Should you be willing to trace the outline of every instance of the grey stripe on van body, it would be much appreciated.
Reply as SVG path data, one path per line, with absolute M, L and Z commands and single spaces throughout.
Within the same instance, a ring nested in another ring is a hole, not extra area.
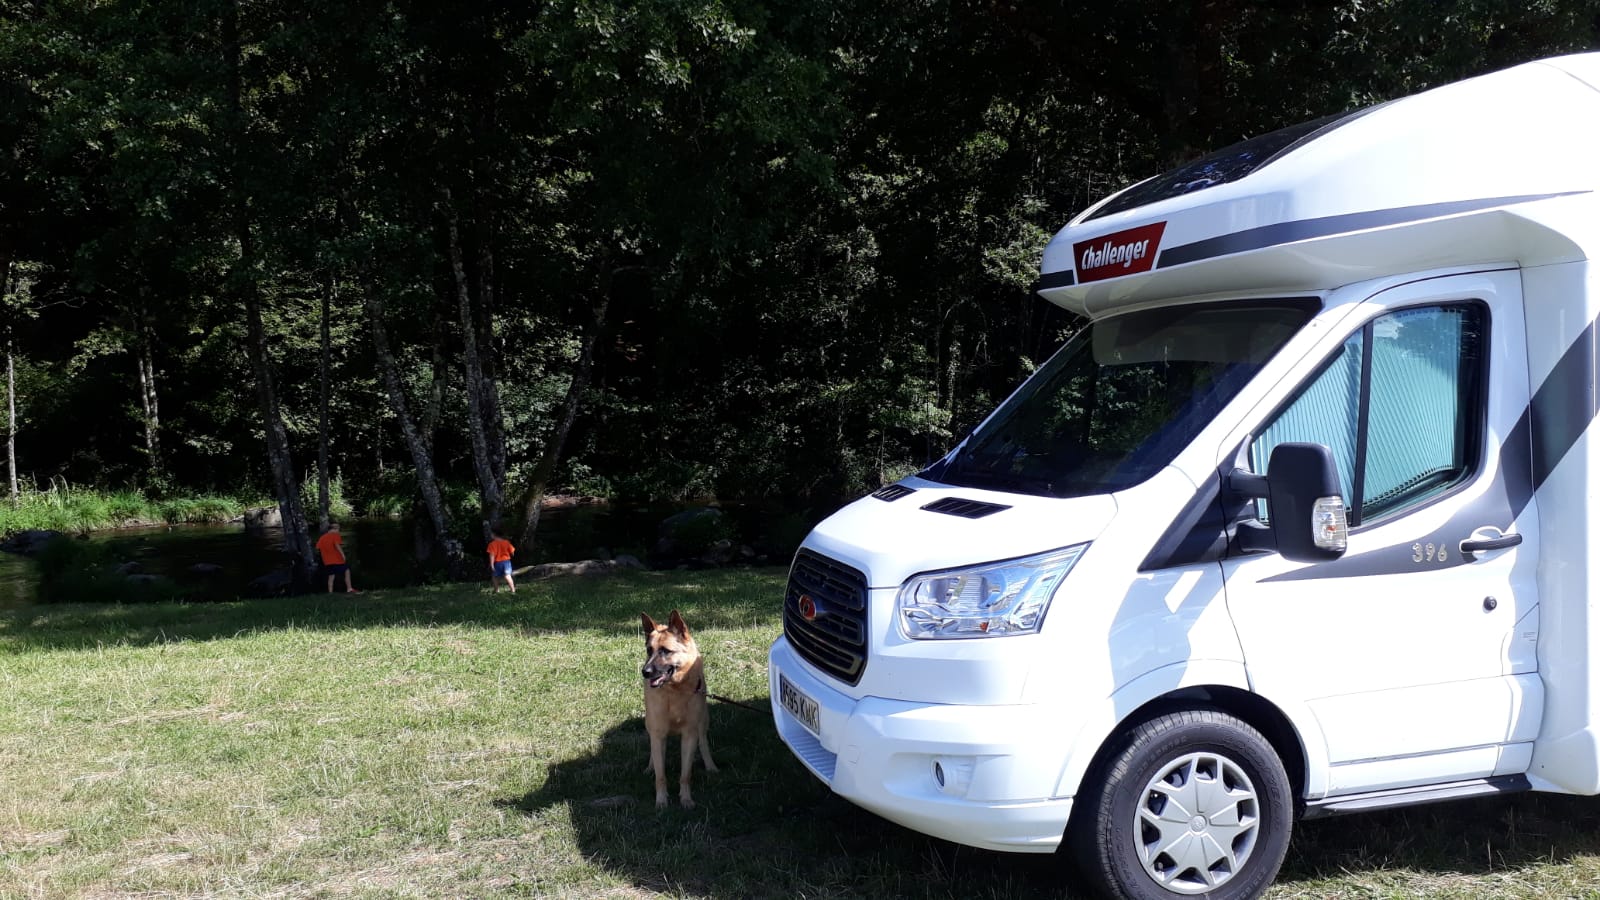
M 1207 259 L 1297 242 L 1529 202 L 1579 194 L 1587 191 L 1570 191 L 1554 193 L 1487 198 L 1418 205 L 1329 216 L 1266 225 L 1162 249 L 1158 256 L 1155 268 L 1160 269 Z
M 1481 502 L 1458 511 L 1443 528 L 1415 540 L 1425 546 L 1429 539 L 1448 544 L 1445 564 L 1418 564 L 1412 544 L 1398 544 L 1273 576 L 1262 581 L 1285 581 L 1434 571 L 1471 562 L 1457 551 L 1458 543 L 1484 524 L 1504 522 L 1496 527 L 1507 532 L 1542 485 L 1600 413 L 1600 395 L 1596 391 L 1597 338 L 1600 334 L 1600 320 L 1595 320 L 1572 342 L 1538 388 L 1499 448 L 1498 489 L 1486 492 Z
M 1591 322 L 1568 348 L 1537 390 L 1518 425 L 1525 419 L 1530 421 L 1531 453 L 1531 490 L 1536 491 L 1571 449 L 1600 410 L 1596 394 L 1596 336 L 1600 326 L 1600 319 Z M 1514 505 L 1514 512 L 1519 514 L 1527 501 Z
M 1584 191 L 1561 192 L 1454 201 L 1366 211 L 1270 224 L 1165 248 L 1160 251 L 1153 269 L 1161 269 L 1213 258 L 1303 241 L 1523 203 L 1588 193 Z M 1033 289 L 1041 290 L 1075 285 L 1075 269 L 1069 269 L 1041 275 Z
M 1033 286 L 1033 292 L 1062 287 L 1068 287 L 1076 284 L 1075 272 L 1072 268 L 1052 273 L 1042 275 Z

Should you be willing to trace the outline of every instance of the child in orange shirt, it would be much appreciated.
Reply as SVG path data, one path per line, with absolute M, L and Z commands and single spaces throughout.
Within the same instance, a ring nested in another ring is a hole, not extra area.
M 494 529 L 492 533 L 493 538 L 487 546 L 491 575 L 491 582 L 494 587 L 494 591 L 498 592 L 499 586 L 496 579 L 503 577 L 511 592 L 515 593 L 516 589 L 514 584 L 512 558 L 516 549 L 504 536 L 500 530 Z
M 342 550 L 342 539 L 339 523 L 330 522 L 328 531 L 321 536 L 316 543 L 316 548 L 319 553 L 328 578 L 328 592 L 333 592 L 336 576 L 343 574 L 347 593 L 361 593 L 352 587 L 350 568 Z

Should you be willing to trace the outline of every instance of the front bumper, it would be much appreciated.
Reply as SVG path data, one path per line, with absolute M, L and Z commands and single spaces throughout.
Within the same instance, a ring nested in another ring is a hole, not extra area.
M 980 848 L 1018 852 L 1051 852 L 1059 845 L 1071 810 L 1072 799 L 1052 796 L 1062 774 L 1072 738 L 1063 710 L 1035 705 L 959 705 L 904 702 L 873 697 L 853 698 L 837 690 L 799 657 L 781 636 L 769 651 L 769 685 L 774 718 L 779 735 L 802 762 L 840 796 L 891 821 L 929 835 Z M 814 734 L 780 702 L 779 676 L 818 705 L 819 733 Z

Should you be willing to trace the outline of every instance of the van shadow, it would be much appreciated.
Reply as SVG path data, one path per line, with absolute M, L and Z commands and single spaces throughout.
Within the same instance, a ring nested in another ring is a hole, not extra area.
M 710 735 L 719 773 L 707 773 L 697 762 L 692 780 L 697 807 L 686 810 L 677 805 L 675 737 L 668 744 L 670 806 L 656 809 L 642 717 L 622 722 L 599 735 L 595 753 L 554 764 L 536 790 L 496 801 L 501 808 L 544 819 L 552 808 L 564 808 L 582 856 L 643 890 L 708 898 L 827 896 L 1082 898 L 1081 883 L 1058 855 L 1009 854 L 974 849 L 927 837 L 878 817 L 833 795 L 793 757 L 772 730 L 766 696 L 736 698 L 753 709 L 712 703 Z M 1317 895 L 1352 890 L 1411 895 L 1434 887 L 1441 876 L 1467 895 L 1489 894 L 1509 874 L 1521 883 L 1562 886 L 1563 866 L 1600 845 L 1600 800 L 1531 794 L 1300 822 L 1277 884 L 1290 895 Z
M 657 810 L 642 717 L 624 722 L 603 733 L 593 754 L 552 765 L 542 786 L 522 796 L 502 798 L 496 805 L 534 818 L 554 807 L 566 807 L 579 851 L 590 861 L 648 891 L 711 898 L 833 896 L 1066 897 L 1052 857 L 990 853 L 931 839 L 886 821 L 835 796 L 791 755 L 772 730 L 767 697 L 737 698 L 755 710 L 713 702 L 709 734 L 719 772 L 707 773 L 697 761 L 693 776 L 694 809 L 682 809 L 677 802 L 677 737 L 669 738 L 667 749 L 670 805 Z
M 1309 887 L 1320 880 L 1357 877 L 1369 888 L 1407 893 L 1406 883 L 1396 880 L 1401 873 L 1424 873 L 1420 878 L 1452 877 L 1452 889 L 1466 896 L 1499 893 L 1502 879 L 1511 877 L 1532 896 L 1571 894 L 1574 873 L 1564 867 L 1581 857 L 1592 857 L 1600 841 L 1600 798 L 1534 793 L 1529 793 L 1335 817 L 1298 824 L 1278 882 L 1282 884 L 1300 883 Z

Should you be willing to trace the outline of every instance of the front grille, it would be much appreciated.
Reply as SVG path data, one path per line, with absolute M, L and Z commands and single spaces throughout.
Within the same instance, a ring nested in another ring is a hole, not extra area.
M 858 570 L 808 550 L 801 550 L 794 561 L 786 593 L 783 614 L 785 636 L 800 655 L 818 668 L 849 684 L 858 683 L 865 666 L 868 646 L 867 613 L 867 579 Z M 815 617 L 808 621 L 801 613 L 802 597 L 809 598 L 808 608 L 815 608 Z

